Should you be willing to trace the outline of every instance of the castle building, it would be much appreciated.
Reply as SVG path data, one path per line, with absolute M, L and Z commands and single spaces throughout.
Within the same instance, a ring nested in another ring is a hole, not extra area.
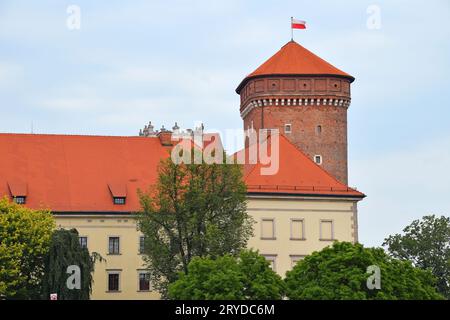
M 347 171 L 347 110 L 350 104 L 350 86 L 354 78 L 323 60 L 294 41 L 290 41 L 285 45 L 274 55 L 248 76 L 240 83 L 236 91 L 240 96 L 240 111 L 244 124 L 244 129 L 252 128 L 256 130 L 263 129 L 278 129 L 291 141 L 312 159 L 344 184 L 348 184 Z
M 358 218 L 357 205 L 366 195 L 347 185 L 347 125 L 346 114 L 350 99 L 350 84 L 354 79 L 316 56 L 295 42 L 289 42 L 276 54 L 243 80 L 236 90 L 241 96 L 241 113 L 245 128 L 264 129 L 280 129 L 278 169 L 274 174 L 261 175 L 262 163 L 244 164 L 244 179 L 247 186 L 247 210 L 254 220 L 254 236 L 249 240 L 248 247 L 258 249 L 270 262 L 273 269 L 283 276 L 299 259 L 336 241 L 358 242 Z M 163 128 L 157 132 L 150 123 L 136 137 L 27 134 L 0 133 L 0 195 L 33 209 L 47 208 L 53 212 L 58 227 L 78 229 L 80 236 L 80 244 L 102 255 L 106 261 L 96 263 L 92 299 L 159 299 L 159 294 L 153 290 L 142 258 L 143 236 L 137 229 L 133 214 L 141 210 L 137 190 L 145 191 L 157 182 L 157 163 L 169 156 L 174 144 L 172 137 L 180 132 L 177 124 L 170 130 Z M 241 152 L 246 152 L 252 146 L 248 145 Z

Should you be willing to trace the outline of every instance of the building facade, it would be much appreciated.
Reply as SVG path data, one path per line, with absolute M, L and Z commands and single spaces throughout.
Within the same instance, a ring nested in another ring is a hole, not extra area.
M 264 129 L 280 129 L 281 133 L 277 141 L 279 148 L 278 171 L 267 176 L 261 173 L 265 165 L 260 162 L 243 166 L 245 182 L 247 186 L 247 210 L 254 220 L 254 234 L 247 247 L 256 249 L 270 261 L 272 268 L 282 276 L 300 259 L 331 244 L 334 240 L 358 242 L 357 204 L 365 195 L 347 185 L 347 157 L 346 114 L 350 99 L 350 84 L 354 79 L 325 62 L 296 43 L 290 42 L 240 84 L 237 91 L 241 96 L 241 113 L 245 128 Z M 80 236 L 80 244 L 102 255 L 106 261 L 96 263 L 92 299 L 159 299 L 159 294 L 152 289 L 142 256 L 143 238 L 135 223 L 134 214 L 140 210 L 138 191 L 146 191 L 157 182 L 157 167 L 161 159 L 168 158 L 173 147 L 172 134 L 179 129 L 176 124 L 171 131 L 164 129 L 156 132 L 150 124 L 136 137 L 21 134 L 0 134 L 0 149 L 4 151 L 0 161 L 0 195 L 34 209 L 47 208 L 53 212 L 58 228 L 77 228 Z M 248 153 L 251 145 L 247 144 L 240 152 Z M 275 136 L 269 136 L 271 144 Z

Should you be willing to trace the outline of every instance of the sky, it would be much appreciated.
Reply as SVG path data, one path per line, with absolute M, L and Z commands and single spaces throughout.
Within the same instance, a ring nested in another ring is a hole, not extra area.
M 243 127 L 239 112 L 239 97 L 234 91 L 240 81 L 290 40 L 290 17 L 307 20 L 308 30 L 295 30 L 295 40 L 324 59 L 357 78 L 352 85 L 352 103 L 348 112 L 349 184 L 368 195 L 359 205 L 359 241 L 368 246 L 379 246 L 388 235 L 398 233 L 413 220 L 429 214 L 450 216 L 450 81 L 450 2 L 446 0 L 414 1 L 391 0 L 387 1 L 344 0 L 288 1 L 237 0 L 217 1 L 80 1 L 43 1 L 0 0 L 0 132 L 114 135 L 135 135 L 150 120 L 158 130 L 163 125 L 168 129 L 176 122 L 183 128 L 192 128 L 201 120 L 211 132 Z M 80 9 L 79 30 L 67 22 L 75 15 L 68 9 L 72 4 Z

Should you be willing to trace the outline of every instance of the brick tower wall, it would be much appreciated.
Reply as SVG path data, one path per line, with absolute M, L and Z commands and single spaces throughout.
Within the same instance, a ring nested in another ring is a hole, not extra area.
M 276 128 L 312 159 L 319 154 L 322 158 L 322 167 L 340 181 L 346 184 L 348 183 L 347 147 L 347 109 L 350 103 L 350 80 L 343 78 L 299 78 L 285 77 L 275 78 L 271 77 L 250 80 L 241 90 L 241 115 L 244 121 L 244 130 L 252 127 L 257 130 L 262 128 L 267 129 Z M 291 124 L 291 132 L 285 132 L 285 124 Z

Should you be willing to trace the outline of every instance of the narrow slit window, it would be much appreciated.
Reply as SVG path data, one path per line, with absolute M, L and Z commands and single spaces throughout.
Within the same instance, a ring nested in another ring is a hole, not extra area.
M 322 163 L 322 156 L 320 155 L 315 155 L 314 158 L 314 162 L 319 165 L 323 164 Z
M 86 236 L 80 236 L 79 239 L 79 243 L 81 248 L 87 248 L 87 242 L 88 240 Z
M 317 135 L 321 135 L 322 131 L 322 127 L 323 126 L 319 125 L 316 127 L 316 131 Z
M 292 133 L 292 125 L 290 124 L 285 124 L 284 131 L 286 134 Z

